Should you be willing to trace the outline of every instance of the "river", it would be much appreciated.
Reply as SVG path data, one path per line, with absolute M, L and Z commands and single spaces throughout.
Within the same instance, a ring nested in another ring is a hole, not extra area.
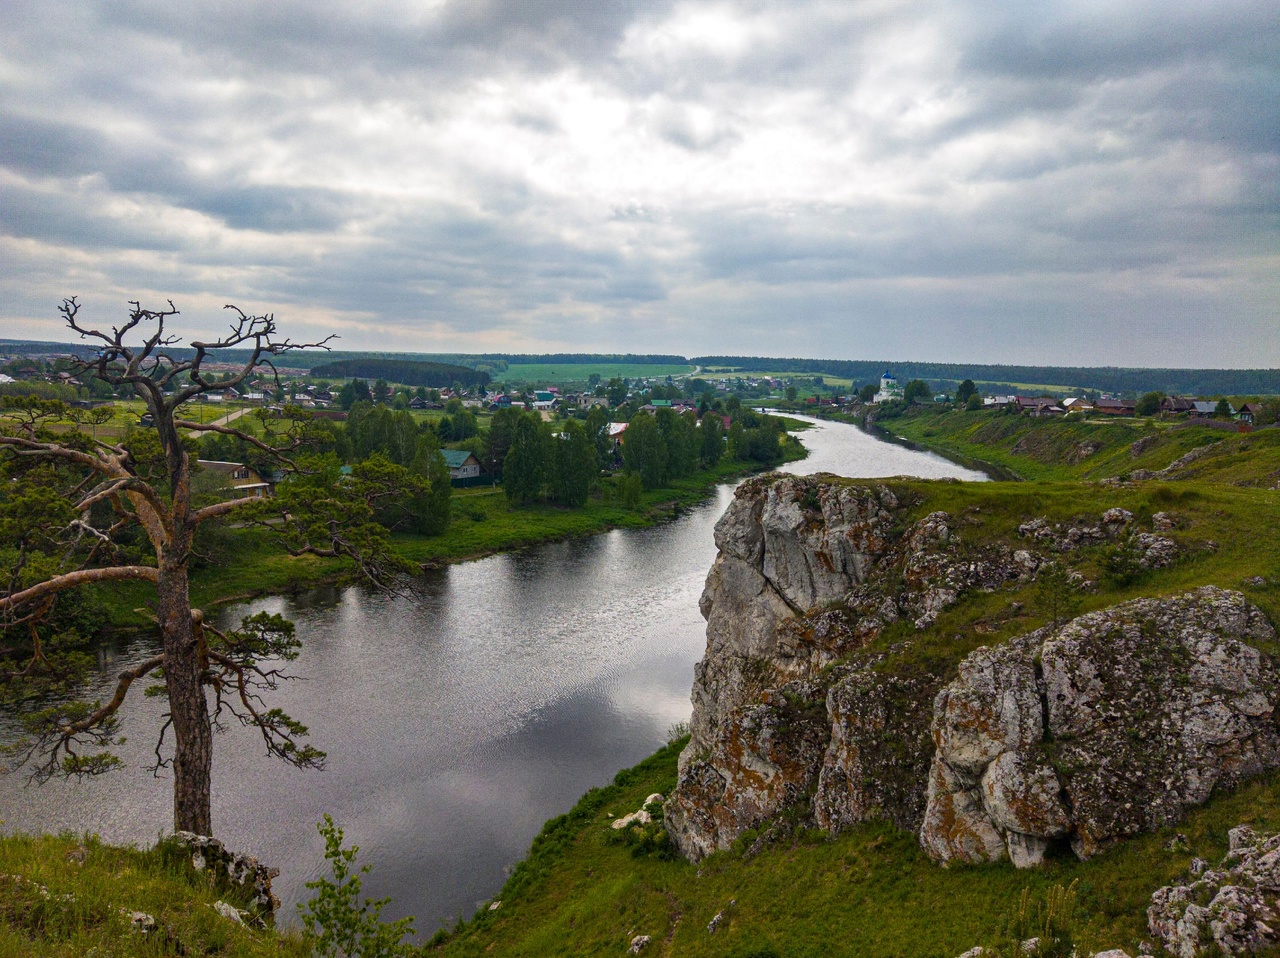
M 219 610 L 223 626 L 257 610 L 280 612 L 295 621 L 304 649 L 289 671 L 301 679 L 286 685 L 272 700 L 311 728 L 311 742 L 329 753 L 326 771 L 297 771 L 268 758 L 251 730 L 235 728 L 216 738 L 213 805 L 215 831 L 229 846 L 284 868 L 274 887 L 283 901 L 282 920 L 293 920 L 294 904 L 309 897 L 303 884 L 323 871 L 323 844 L 314 825 L 327 811 L 374 869 L 364 882 L 367 895 L 393 897 L 386 916 L 417 915 L 417 928 L 427 934 L 494 896 L 545 820 L 568 809 L 589 786 L 601 785 L 663 744 L 672 725 L 689 718 L 692 669 L 706 642 L 697 601 L 715 553 L 712 529 L 733 495 L 728 484 L 703 503 L 668 523 L 535 547 L 435 570 L 418 580 L 412 596 L 394 599 L 356 587 L 320 589 L 301 597 L 267 598 Z M 162 709 L 157 700 L 137 697 L 122 710 L 126 769 L 91 780 L 24 788 L 20 774 L 0 775 L 0 818 L 6 831 L 97 832 L 108 842 L 150 844 L 172 819 L 170 780 L 145 773 Z M 822 471 L 857 477 L 907 475 L 985 479 L 940 457 L 880 441 L 852 426 L 798 417 L 814 424 L 801 436 L 811 456 L 783 468 L 798 475 Z M 115 673 L 156 651 L 151 640 L 137 639 L 101 649 L 94 694 L 108 697 Z

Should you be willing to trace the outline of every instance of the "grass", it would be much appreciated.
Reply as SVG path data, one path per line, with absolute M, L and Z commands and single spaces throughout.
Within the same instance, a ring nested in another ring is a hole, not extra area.
M 1159 471 L 1197 447 L 1216 444 L 1215 453 L 1179 471 L 1173 478 L 1238 485 L 1273 485 L 1280 477 L 1280 430 L 1264 429 L 1246 435 L 1197 425 L 1183 426 L 1165 421 L 1141 419 L 1041 420 L 998 412 L 925 409 L 879 424 L 894 434 L 943 453 L 981 460 L 1010 470 L 1025 480 L 1092 480 L 1127 475 L 1139 469 Z
M 1038 901 L 1053 887 L 1078 881 L 1079 902 L 1071 931 L 1082 953 L 1120 946 L 1137 955 L 1139 940 L 1149 940 L 1144 914 L 1152 891 L 1185 875 L 1193 856 L 1217 862 L 1226 851 L 1228 829 L 1246 821 L 1262 831 L 1280 830 L 1280 775 L 1269 775 L 1192 812 L 1176 829 L 1190 840 L 1188 851 L 1165 851 L 1172 829 L 1141 836 L 1084 863 L 1068 856 L 1054 858 L 1035 871 L 1018 871 L 1009 864 L 940 868 L 924 855 L 912 835 L 884 823 L 865 823 L 832 838 L 806 830 L 749 858 L 744 852 L 754 835 L 696 865 L 653 855 L 638 855 L 610 829 L 611 818 L 636 809 L 651 791 L 667 792 L 675 781 L 678 742 L 617 777 L 614 785 L 589 792 L 569 814 L 550 821 L 496 899 L 503 904 L 495 911 L 484 910 L 427 951 L 442 956 L 517 956 L 622 954 L 635 934 L 653 938 L 648 954 L 740 958 L 755 954 L 800 958 L 909 956 L 951 958 L 978 944 L 996 946 L 1024 888 Z M 717 912 L 725 914 L 714 935 L 706 929 Z
M 527 364 L 511 363 L 505 372 L 495 374 L 494 379 L 506 383 L 548 383 L 553 384 L 586 383 L 592 373 L 599 374 L 603 383 L 615 377 L 630 379 L 664 379 L 668 376 L 681 377 L 693 373 L 695 366 L 680 364 L 601 363 L 567 364 L 559 363 Z
M 0 836 L 0 958 L 23 956 L 84 956 L 211 955 L 238 958 L 309 956 L 312 948 L 299 933 L 248 929 L 216 913 L 212 906 L 218 899 L 246 909 L 249 901 L 242 891 L 213 885 L 207 874 L 195 872 L 181 853 L 164 845 L 146 851 L 106 846 L 91 836 Z M 156 920 L 157 929 L 145 935 L 133 929 L 121 910 L 145 912 Z

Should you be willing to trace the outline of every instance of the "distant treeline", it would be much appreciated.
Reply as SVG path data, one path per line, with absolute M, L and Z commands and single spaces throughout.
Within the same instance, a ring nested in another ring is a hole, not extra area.
M 458 383 L 464 386 L 486 386 L 490 380 L 489 373 L 465 366 L 431 362 L 385 359 L 352 359 L 326 363 L 311 368 L 311 375 L 316 377 L 344 379 L 354 377 L 369 379 L 379 379 L 411 386 L 442 388 Z
M 855 385 L 876 382 L 887 369 L 902 383 L 919 378 L 938 388 L 970 379 L 981 384 L 1000 383 L 1040 384 L 1077 389 L 1090 389 L 1116 393 L 1142 393 L 1156 390 L 1169 394 L 1206 395 L 1256 395 L 1280 393 L 1280 369 L 1208 369 L 1028 366 L 832 360 L 730 356 L 704 356 L 691 359 L 696 365 L 733 367 L 745 371 L 774 372 L 815 372 L 852 380 Z
M 603 354 L 581 353 L 554 353 L 550 354 L 458 354 L 452 359 L 466 363 L 483 364 L 497 361 L 512 364 L 541 364 L 590 365 L 636 364 L 691 365 L 691 361 L 682 356 L 661 354 Z
M 489 370 L 472 368 L 485 365 L 501 373 L 506 364 L 670 364 L 733 367 L 746 372 L 815 373 L 850 379 L 857 385 L 875 382 L 888 369 L 903 383 L 919 378 L 936 388 L 945 391 L 968 378 L 983 385 L 984 391 L 1007 388 L 998 384 L 1033 384 L 1070 389 L 1139 394 L 1155 390 L 1170 394 L 1210 396 L 1225 395 L 1239 396 L 1280 394 L 1280 369 L 1211 369 L 997 365 L 724 356 L 685 357 L 665 354 L 605 354 L 583 353 L 525 354 L 488 353 L 478 354 L 375 353 L 306 351 L 277 358 L 281 366 L 303 366 L 323 358 L 326 362 L 311 368 L 313 376 L 382 378 L 411 385 L 446 386 L 456 381 L 465 385 L 489 383 Z M 333 367 L 347 365 L 365 370 L 371 364 L 411 367 L 445 367 L 465 371 L 467 378 L 453 373 L 445 381 L 410 379 L 387 370 L 338 373 Z M 0 339 L 0 352 L 94 354 L 93 345 Z M 218 359 L 233 362 L 248 357 L 248 351 L 227 350 Z M 184 359 L 191 351 L 177 346 L 169 352 Z

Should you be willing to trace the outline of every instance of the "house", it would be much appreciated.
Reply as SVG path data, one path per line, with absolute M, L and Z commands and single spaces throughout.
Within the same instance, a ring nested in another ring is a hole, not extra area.
M 441 453 L 450 472 L 451 484 L 458 485 L 471 485 L 480 479 L 481 467 L 480 462 L 473 453 L 467 450 L 458 450 L 444 449 Z
M 1017 397 L 1013 395 L 990 395 L 983 398 L 983 407 L 1001 408 L 1005 407 L 1016 402 Z
M 1136 401 L 1110 398 L 1100 398 L 1094 404 L 1094 412 L 1100 414 L 1122 416 L 1134 416 L 1136 409 Z
M 1261 404 L 1250 402 L 1246 402 L 1239 408 L 1238 417 L 1240 421 L 1253 426 L 1265 411 Z
M 1029 410 L 1028 415 L 1034 418 L 1051 418 L 1065 416 L 1067 411 L 1062 406 L 1055 404 L 1041 404 Z
M 1215 416 L 1217 407 L 1217 402 L 1209 400 L 1195 400 L 1190 414 L 1191 418 L 1199 418 L 1210 419 Z M 1231 415 L 1235 414 L 1234 408 L 1230 408 L 1230 404 L 1228 403 Z
M 1195 407 L 1195 401 L 1187 398 L 1175 396 L 1166 396 L 1161 403 L 1161 412 L 1176 415 L 1185 415 L 1191 413 Z
M 1029 397 L 1020 395 L 1014 397 L 1014 402 L 1020 412 L 1038 416 L 1040 407 L 1050 407 L 1057 406 L 1057 400 L 1050 397 Z
M 629 424 L 625 422 L 610 422 L 601 430 L 605 435 L 607 442 L 607 446 L 609 453 L 616 455 L 620 450 L 624 434 Z
M 873 398 L 874 404 L 893 400 L 904 400 L 904 391 L 899 385 L 897 379 L 887 370 L 881 377 L 879 390 Z
M 197 460 L 199 468 L 223 477 L 228 483 L 233 498 L 256 497 L 260 498 L 271 495 L 275 484 L 271 479 L 260 474 L 254 469 L 242 463 L 207 460 Z
M 1086 413 L 1094 410 L 1094 405 L 1086 399 L 1073 397 L 1063 401 L 1062 406 L 1068 412 L 1075 412 Z

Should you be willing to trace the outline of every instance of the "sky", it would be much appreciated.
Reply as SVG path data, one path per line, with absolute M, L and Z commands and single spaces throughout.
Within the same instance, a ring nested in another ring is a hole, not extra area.
M 1091 0 L 974 2 L 869 0 L 361 0 L 177 3 L 172 0 L 6 0 L 0 7 L 0 337 L 68 339 L 56 312 L 64 296 L 79 296 L 86 323 L 119 324 L 130 300 L 182 310 L 182 333 L 206 336 L 225 327 L 224 304 L 275 315 L 283 332 L 302 341 L 337 332 L 339 348 L 448 352 L 643 352 L 1046 364 L 1280 367 L 1280 7 L 1272 0 Z

